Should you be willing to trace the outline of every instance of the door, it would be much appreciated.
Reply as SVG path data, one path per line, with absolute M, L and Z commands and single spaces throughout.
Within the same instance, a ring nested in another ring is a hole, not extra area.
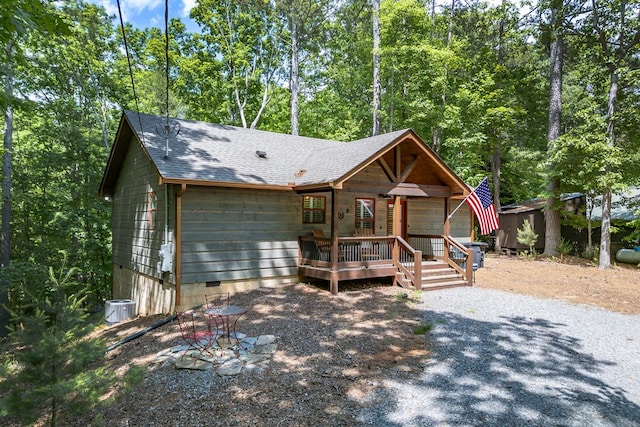
M 406 242 L 407 239 L 407 200 L 402 200 L 401 198 L 399 209 L 400 235 Z M 395 200 L 388 200 L 387 209 L 387 235 L 393 235 L 393 216 Z

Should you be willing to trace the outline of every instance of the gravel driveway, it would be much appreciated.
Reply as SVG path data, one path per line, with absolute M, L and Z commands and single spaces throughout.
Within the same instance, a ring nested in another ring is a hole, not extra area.
M 640 426 L 640 316 L 623 315 L 598 308 L 473 287 L 423 293 L 424 320 L 432 325 L 433 359 L 413 383 L 388 380 L 384 391 L 374 399 L 379 405 L 372 405 L 360 415 L 363 425 L 409 426 Z

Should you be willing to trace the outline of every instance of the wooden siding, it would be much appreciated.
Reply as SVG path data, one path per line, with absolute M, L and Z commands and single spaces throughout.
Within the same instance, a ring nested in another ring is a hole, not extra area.
M 162 278 L 156 266 L 160 259 L 158 253 L 164 237 L 165 221 L 165 192 L 164 187 L 158 184 L 158 175 L 137 142 L 132 141 L 117 182 L 113 198 L 113 237 L 112 244 L 114 269 L 125 268 L 152 278 Z M 151 222 L 149 216 L 149 191 L 155 192 L 156 200 L 156 210 Z M 173 227 L 170 223 L 168 239 L 172 240 L 173 232 Z M 165 275 L 164 280 L 173 282 L 171 275 Z M 169 212 L 173 212 L 174 208 L 170 207 Z M 170 220 L 174 216 L 170 213 Z M 169 200 L 173 199 L 169 194 Z
M 338 191 L 338 235 L 346 237 L 353 236 L 355 232 L 355 198 L 375 198 L 375 235 L 382 236 L 387 235 L 387 204 L 389 199 L 376 194 L 361 192 Z M 444 227 L 445 198 L 410 198 L 407 202 L 407 230 L 409 234 L 426 234 L 439 235 L 443 233 Z M 469 239 L 471 235 L 471 219 L 469 207 L 465 204 L 459 208 L 452 218 L 451 223 L 451 235 L 457 238 Z M 366 168 L 352 178 L 352 180 L 362 184 L 364 188 L 367 183 L 375 184 L 389 181 L 381 166 L 376 162 Z M 331 202 L 331 192 L 313 194 L 327 196 L 327 219 L 326 224 L 319 224 L 314 227 L 307 227 L 307 235 L 314 228 L 322 229 L 326 236 L 330 236 L 331 222 L 330 212 Z M 460 202 L 456 200 L 450 200 L 451 212 Z
M 114 268 L 113 281 L 113 299 L 133 299 L 136 303 L 136 310 L 139 315 L 162 314 L 172 313 L 175 302 L 175 287 L 166 283 L 162 283 L 156 278 L 144 275 L 127 268 L 118 268 Z
M 236 281 L 297 275 L 298 235 L 309 233 L 313 227 L 302 225 L 301 196 L 292 192 L 218 188 L 190 187 L 183 196 L 182 209 L 182 280 L 183 284 L 213 281 Z
M 451 231 L 450 233 L 452 237 L 457 238 L 461 241 L 470 238 L 473 225 L 473 219 L 472 212 L 467 203 L 462 204 L 451 218 Z M 462 200 L 450 200 L 450 212 L 454 211 Z

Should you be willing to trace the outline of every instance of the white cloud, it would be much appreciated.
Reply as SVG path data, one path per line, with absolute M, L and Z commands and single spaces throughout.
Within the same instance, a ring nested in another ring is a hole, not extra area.
M 121 3 L 123 9 L 133 9 L 138 12 L 142 12 L 146 9 L 150 11 L 164 4 L 161 0 L 123 0 Z
M 196 0 L 183 0 L 182 16 L 184 17 L 188 17 L 191 9 L 195 6 Z
M 108 0 L 95 0 L 91 2 L 93 3 L 102 6 L 103 6 L 106 11 L 109 15 L 116 15 L 118 14 L 118 10 L 117 5 L 114 1 Z

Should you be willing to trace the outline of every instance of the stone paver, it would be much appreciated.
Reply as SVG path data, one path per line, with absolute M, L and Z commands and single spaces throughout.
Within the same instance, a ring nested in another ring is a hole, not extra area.
M 238 332 L 235 337 L 230 340 L 220 338 L 206 351 L 189 350 L 189 345 L 181 344 L 159 351 L 156 356 L 156 362 L 165 364 L 173 363 L 176 369 L 209 370 L 215 370 L 216 375 L 225 376 L 231 376 L 238 375 L 248 365 L 253 365 L 270 360 L 273 354 L 277 350 L 276 337 L 272 335 L 262 335 L 258 337 L 249 337 Z

